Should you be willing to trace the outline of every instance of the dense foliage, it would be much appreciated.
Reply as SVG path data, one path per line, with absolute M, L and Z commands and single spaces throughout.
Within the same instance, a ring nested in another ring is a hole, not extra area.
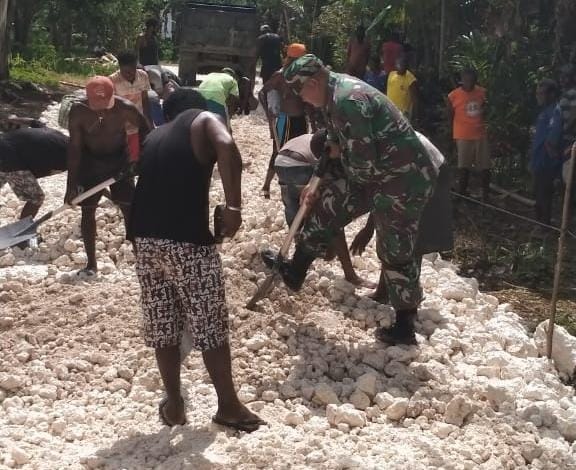
M 526 151 L 529 144 L 529 127 L 536 111 L 533 96 L 535 83 L 543 76 L 554 77 L 559 66 L 575 58 L 576 28 L 576 2 L 570 0 L 254 0 L 262 20 L 276 28 L 289 40 L 299 40 L 338 69 L 344 64 L 347 39 L 358 23 L 367 26 L 375 55 L 379 45 L 390 33 L 395 32 L 413 48 L 411 67 L 419 79 L 424 111 L 420 124 L 445 151 L 449 149 L 449 127 L 444 116 L 444 96 L 457 82 L 457 71 L 465 65 L 473 65 L 480 71 L 480 83 L 488 88 L 490 104 L 489 119 L 494 155 L 500 172 L 508 181 L 526 174 Z M 144 20 L 149 17 L 163 18 L 165 13 L 181 5 L 186 0 L 102 0 L 89 2 L 82 0 L 10 0 L 10 9 L 13 68 L 20 71 L 26 63 L 68 73 L 74 62 L 64 61 L 65 57 L 90 55 L 97 46 L 113 52 L 132 47 Z M 163 59 L 177 60 L 177 46 L 167 39 L 162 45 Z M 249 4 L 252 0 L 227 0 L 231 3 Z

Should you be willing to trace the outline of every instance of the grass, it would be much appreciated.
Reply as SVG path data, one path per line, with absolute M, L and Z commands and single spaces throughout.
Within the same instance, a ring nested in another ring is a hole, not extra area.
M 60 81 L 70 82 L 75 84 L 82 85 L 86 82 L 87 77 L 95 75 L 108 75 L 116 70 L 115 66 L 82 63 L 80 60 L 66 60 L 55 58 L 51 60 L 26 60 L 18 56 L 12 58 L 10 65 L 10 75 L 12 80 L 29 81 L 38 84 L 53 87 L 58 86 Z

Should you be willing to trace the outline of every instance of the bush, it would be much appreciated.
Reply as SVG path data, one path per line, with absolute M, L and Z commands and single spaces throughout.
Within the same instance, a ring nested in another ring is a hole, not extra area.
M 118 68 L 114 65 L 105 65 L 97 63 L 87 63 L 78 58 L 65 58 L 55 54 L 51 55 L 48 47 L 46 56 L 43 56 L 27 60 L 18 55 L 12 57 L 10 63 L 10 70 L 11 78 L 17 80 L 29 81 L 50 86 L 57 86 L 59 81 L 63 79 L 70 81 L 83 81 L 83 78 L 95 75 L 109 75 Z
M 28 61 L 24 60 L 20 55 L 11 58 L 10 67 L 10 75 L 12 79 L 26 81 L 52 86 L 58 85 L 59 77 L 57 73 L 50 70 L 45 67 L 39 62 L 35 60 Z
M 178 60 L 178 55 L 177 50 L 172 39 L 162 39 L 159 44 L 160 48 L 159 54 L 162 61 L 169 62 L 174 62 Z

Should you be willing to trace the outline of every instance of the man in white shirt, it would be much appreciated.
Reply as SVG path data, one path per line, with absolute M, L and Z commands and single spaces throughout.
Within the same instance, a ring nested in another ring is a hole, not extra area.
M 151 88 L 149 78 L 147 72 L 143 70 L 137 69 L 137 55 L 129 50 L 118 55 L 118 62 L 120 69 L 116 72 L 109 76 L 114 85 L 114 94 L 131 101 L 146 118 L 151 124 L 150 108 L 148 98 L 148 92 Z M 126 129 L 130 161 L 137 161 L 140 153 L 140 146 L 138 134 L 138 129 L 133 126 L 128 125 Z

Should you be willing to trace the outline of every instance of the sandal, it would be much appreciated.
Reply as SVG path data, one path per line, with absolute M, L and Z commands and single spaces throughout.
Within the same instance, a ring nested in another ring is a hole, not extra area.
M 250 433 L 256 430 L 262 425 L 268 424 L 263 420 L 259 418 L 257 419 L 238 422 L 229 422 L 215 416 L 211 419 L 213 423 L 223 426 L 228 427 L 237 431 L 244 431 L 242 432 Z
M 161 422 L 165 425 L 171 427 L 178 425 L 182 425 L 186 424 L 187 421 L 185 415 L 183 422 L 179 423 L 171 422 L 167 417 L 165 413 L 165 408 L 168 402 L 168 398 L 166 397 L 160 401 L 158 410 L 159 412 L 159 417 Z M 181 403 L 184 404 L 184 401 L 182 397 L 180 397 Z

